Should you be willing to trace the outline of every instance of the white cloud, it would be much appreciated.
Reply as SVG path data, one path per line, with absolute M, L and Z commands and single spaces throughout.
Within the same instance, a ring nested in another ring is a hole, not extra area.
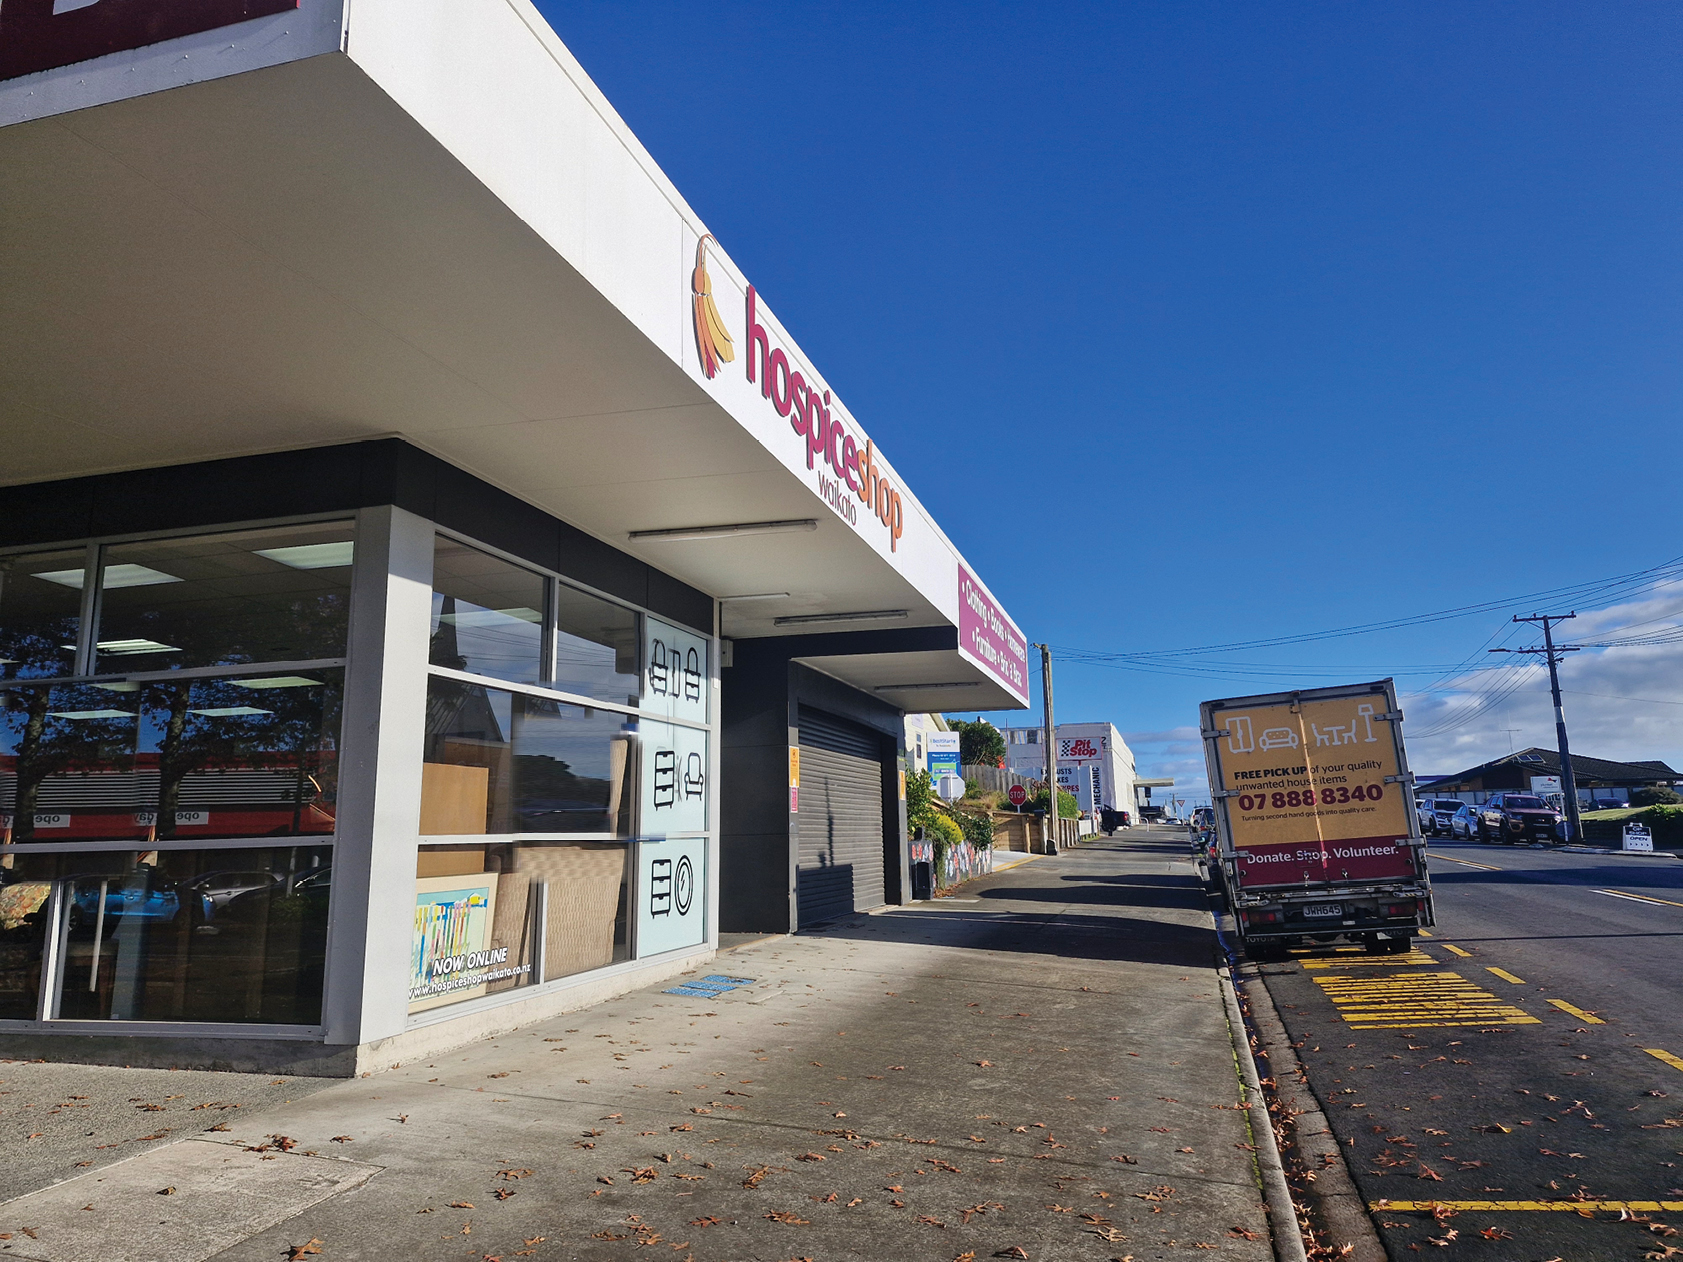
M 1176 781 L 1174 789 L 1154 789 L 1152 801 L 1160 804 L 1173 795 L 1194 804 L 1209 802 L 1209 793 L 1202 744 L 1196 726 L 1185 726 L 1167 730 L 1123 733 L 1124 739 L 1135 754 L 1137 774 L 1144 779 L 1172 778 Z
M 1568 734 L 1574 754 L 1629 761 L 1660 759 L 1677 768 L 1683 763 L 1683 643 L 1587 649 L 1569 655 L 1559 669 Z M 1555 748 L 1556 734 L 1546 666 L 1540 656 L 1524 662 L 1512 655 L 1507 669 L 1467 673 L 1435 692 L 1403 697 L 1410 765 L 1417 774 L 1448 774 L 1533 746 Z M 1662 636 L 1683 626 L 1683 583 L 1656 587 L 1639 600 L 1584 614 L 1558 629 L 1557 641 L 1603 642 L 1622 638 Z

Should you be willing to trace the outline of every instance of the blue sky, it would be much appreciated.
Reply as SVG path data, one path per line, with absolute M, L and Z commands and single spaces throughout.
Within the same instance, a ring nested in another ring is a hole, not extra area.
M 713 5 L 539 2 L 538 6 L 1032 639 L 1066 650 L 1139 652 L 1295 635 L 1561 589 L 1683 556 L 1678 510 L 1683 11 L 1667 4 L 885 4 Z M 1519 605 L 1384 632 L 1193 659 L 1224 673 L 1082 664 L 1060 652 L 1055 685 L 1060 719 L 1109 720 L 1131 735 L 1142 770 L 1197 780 L 1196 705 L 1202 698 L 1397 674 L 1405 699 L 1415 770 L 1448 771 L 1554 737 L 1542 681 L 1443 671 L 1476 656 Z M 1663 644 L 1580 653 L 1566 699 L 1579 752 L 1683 761 L 1683 655 Z M 1662 629 L 1683 615 L 1683 586 L 1573 593 L 1572 599 L 1621 607 L 1598 620 L 1598 635 L 1638 617 Z

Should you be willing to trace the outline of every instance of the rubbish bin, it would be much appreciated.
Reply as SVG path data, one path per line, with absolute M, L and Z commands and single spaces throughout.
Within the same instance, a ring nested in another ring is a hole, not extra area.
M 911 896 L 914 901 L 924 901 L 931 900 L 934 894 L 933 863 L 924 859 L 910 863 Z

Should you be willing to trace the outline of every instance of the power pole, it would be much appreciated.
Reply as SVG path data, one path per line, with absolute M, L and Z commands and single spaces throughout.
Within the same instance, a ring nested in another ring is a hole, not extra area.
M 1042 656 L 1042 674 L 1043 684 L 1045 763 L 1049 797 L 1048 810 L 1048 850 L 1053 853 L 1058 829 L 1058 789 L 1056 777 L 1057 762 L 1053 702 L 1051 651 L 1048 644 L 1037 644 Z
M 1541 623 L 1546 644 L 1541 648 L 1513 649 L 1495 649 L 1490 652 L 1512 652 L 1545 655 L 1549 669 L 1563 791 L 1567 814 L 1567 842 L 1578 842 L 1582 835 L 1580 813 L 1556 666 L 1568 652 L 1579 651 L 1574 645 L 1556 649 L 1552 642 L 1552 624 L 1575 618 L 1575 611 L 1564 615 L 1535 615 L 1524 618 L 1514 616 L 1514 623 Z

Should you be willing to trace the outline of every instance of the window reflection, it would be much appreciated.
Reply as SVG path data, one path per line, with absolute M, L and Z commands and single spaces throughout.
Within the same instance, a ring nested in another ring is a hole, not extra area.
M 430 661 L 435 665 L 517 682 L 538 682 L 542 672 L 542 630 L 545 582 L 543 577 L 440 535 L 435 542 Z
M 63 907 L 55 1014 L 62 1019 L 307 1024 L 319 1023 L 331 881 L 331 848 L 295 847 L 258 850 L 156 850 L 67 855 L 18 854 L 0 892 L 0 909 L 13 889 L 39 890 L 57 882 Z
M 333 832 L 336 812 L 337 741 L 342 705 L 341 670 L 304 673 L 0 689 L 0 842 L 141 841 L 211 837 L 323 835 Z
M 434 677 L 429 683 L 420 832 L 425 836 L 529 832 L 629 836 L 631 803 L 626 790 L 631 737 L 620 714 Z
M 0 679 L 65 676 L 72 673 L 79 628 L 86 550 L 80 549 L 0 557 Z
M 213 665 L 341 657 L 345 652 L 353 542 L 351 523 L 337 522 L 112 545 L 103 550 L 96 672 L 151 671 Z
M 630 610 L 557 583 L 557 654 L 554 683 L 558 689 L 620 704 L 638 705 L 640 687 L 637 616 Z

